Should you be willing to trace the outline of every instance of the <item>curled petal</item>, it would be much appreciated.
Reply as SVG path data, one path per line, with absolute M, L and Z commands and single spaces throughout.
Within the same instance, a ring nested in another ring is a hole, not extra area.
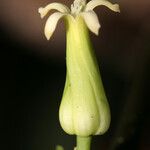
M 86 12 L 82 12 L 81 15 L 82 15 L 87 26 L 90 30 L 92 32 L 96 34 L 97 36 L 99 31 L 100 25 L 100 24 L 97 16 L 95 12 L 91 10 L 91 11 Z
M 69 13 L 70 11 L 68 7 L 67 6 L 60 3 L 58 3 L 54 2 L 54 3 L 49 4 L 45 7 L 43 9 L 41 6 L 38 10 L 39 14 L 40 13 L 42 19 L 50 10 L 54 9 L 57 10 L 62 13 Z
M 67 14 L 59 13 L 61 12 L 57 12 L 55 13 L 54 13 L 50 16 L 49 17 L 46 22 L 44 32 L 47 39 L 48 41 L 55 30 L 58 22 L 60 18 L 61 18 Z
M 86 6 L 85 11 L 93 10 L 94 8 L 98 6 L 103 5 L 107 7 L 113 11 L 118 12 L 120 12 L 119 5 L 117 4 L 113 4 L 106 0 L 92 0 L 88 2 Z

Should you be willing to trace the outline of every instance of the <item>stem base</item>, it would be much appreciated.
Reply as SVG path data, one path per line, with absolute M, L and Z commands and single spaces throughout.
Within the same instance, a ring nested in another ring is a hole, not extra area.
M 77 136 L 77 145 L 76 150 L 90 150 L 91 141 L 92 137 L 90 136 L 85 137 L 81 136 Z

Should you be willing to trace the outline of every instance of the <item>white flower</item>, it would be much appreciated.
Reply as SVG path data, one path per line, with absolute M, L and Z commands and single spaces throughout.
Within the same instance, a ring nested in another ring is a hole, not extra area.
M 100 23 L 96 14 L 93 10 L 96 6 L 104 5 L 114 11 L 119 12 L 119 6 L 116 4 L 112 4 L 105 0 L 92 0 L 86 4 L 86 0 L 75 0 L 70 9 L 64 5 L 59 3 L 52 3 L 48 5 L 44 8 L 39 8 L 39 12 L 42 18 L 52 9 L 58 10 L 58 12 L 53 13 L 47 20 L 45 27 L 45 37 L 49 40 L 55 29 L 59 19 L 65 16 L 66 20 L 66 62 L 67 70 L 66 81 L 64 90 L 59 110 L 59 117 L 60 123 L 65 132 L 69 134 L 75 134 L 79 136 L 87 137 L 91 135 L 97 135 L 105 133 L 109 127 L 111 118 L 109 106 L 105 93 L 102 82 L 99 69 L 97 64 L 96 57 L 93 52 L 92 45 L 89 36 L 87 27 L 94 33 L 97 35 L 100 27 Z
M 55 30 L 56 27 L 58 22 L 62 17 L 66 16 L 70 16 L 75 19 L 78 16 L 82 16 L 86 24 L 90 31 L 98 35 L 100 24 L 97 16 L 93 9 L 98 6 L 103 5 L 116 12 L 120 12 L 118 4 L 113 4 L 106 0 L 92 0 L 87 3 L 86 4 L 86 0 L 75 0 L 71 6 L 71 9 L 70 9 L 66 6 L 60 3 L 56 3 L 56 2 L 49 4 L 45 7 L 43 8 L 39 8 L 38 12 L 40 13 L 41 17 L 42 18 L 47 15 L 48 12 L 53 9 L 58 11 L 49 16 L 46 23 L 44 32 L 47 39 L 48 40 L 49 40 Z

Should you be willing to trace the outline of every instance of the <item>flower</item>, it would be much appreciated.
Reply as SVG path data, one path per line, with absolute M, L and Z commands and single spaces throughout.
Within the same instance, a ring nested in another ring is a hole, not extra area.
M 100 24 L 97 16 L 93 10 L 97 6 L 104 5 L 114 11 L 119 12 L 119 6 L 116 4 L 112 4 L 105 0 L 91 0 L 86 4 L 86 0 L 75 0 L 71 6 L 71 10 L 63 4 L 57 3 L 52 3 L 48 5 L 44 8 L 38 8 L 42 18 L 52 9 L 55 9 L 59 11 L 52 14 L 48 19 L 45 26 L 45 35 L 48 40 L 53 33 L 60 18 L 64 17 L 66 21 L 67 37 L 66 58 L 67 70 L 66 81 L 61 103 L 59 111 L 59 117 L 60 123 L 63 129 L 69 134 L 75 134 L 79 136 L 86 137 L 92 135 L 96 135 L 105 133 L 109 127 L 110 123 L 110 111 L 109 107 L 103 86 L 98 65 L 92 46 L 89 36 L 88 32 L 88 28 L 97 35 L 100 27 Z
M 93 10 L 96 7 L 100 5 L 103 5 L 116 12 L 120 12 L 119 5 L 117 4 L 111 4 L 109 1 L 105 0 L 93 0 L 89 1 L 86 5 L 86 0 L 75 0 L 73 4 L 71 6 L 71 10 L 66 6 L 60 3 L 56 3 L 56 2 L 48 4 L 46 7 L 42 8 L 42 7 L 38 10 L 41 16 L 41 18 L 45 17 L 49 11 L 53 9 L 59 11 L 54 13 L 47 19 L 47 21 L 45 27 L 45 35 L 47 39 L 48 40 L 49 40 L 55 30 L 56 26 L 58 22 L 62 17 L 69 16 L 75 19 L 78 16 L 82 16 L 86 24 L 90 31 L 98 35 L 99 27 L 100 29 L 100 24 L 98 18 L 96 14 Z

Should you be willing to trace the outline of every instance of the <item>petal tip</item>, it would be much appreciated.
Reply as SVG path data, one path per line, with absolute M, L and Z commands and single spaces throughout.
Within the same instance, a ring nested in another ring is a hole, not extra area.
M 115 8 L 116 12 L 119 12 L 120 14 L 120 8 L 118 4 L 115 4 Z
M 50 39 L 50 37 L 46 37 L 47 41 L 51 40 Z
M 100 23 L 97 27 L 97 28 L 94 33 L 95 33 L 96 36 L 100 35 L 99 34 L 100 27 Z
M 47 40 L 51 40 L 50 39 L 52 35 L 54 33 L 50 31 L 49 28 L 48 29 L 45 25 L 44 33 Z
M 47 40 L 50 40 L 50 38 L 52 34 L 50 33 L 45 33 L 45 36 Z
M 44 12 L 44 8 L 40 7 L 38 10 L 38 14 L 39 12 L 42 19 L 45 15 Z

